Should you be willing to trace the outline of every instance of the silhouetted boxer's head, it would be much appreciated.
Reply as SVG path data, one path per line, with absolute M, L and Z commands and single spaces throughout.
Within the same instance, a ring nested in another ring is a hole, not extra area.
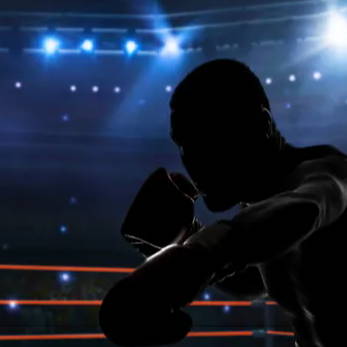
M 171 137 L 178 146 L 180 150 L 182 160 L 192 179 L 204 195 L 204 199 L 208 208 L 213 211 L 223 211 L 242 201 L 248 202 L 263 198 L 276 177 L 278 163 L 277 159 L 285 141 L 278 131 L 271 116 L 269 102 L 264 90 L 257 76 L 244 64 L 233 60 L 224 59 L 211 61 L 200 66 L 187 75 L 175 90 L 170 103 L 171 111 Z

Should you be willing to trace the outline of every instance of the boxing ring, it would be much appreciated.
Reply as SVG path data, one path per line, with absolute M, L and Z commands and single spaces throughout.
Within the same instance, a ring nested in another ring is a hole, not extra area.
M 123 274 L 133 272 L 135 268 L 117 267 L 93 267 L 71 266 L 32 265 L 22 265 L 0 264 L 0 270 L 5 271 L 61 271 L 99 273 L 114 273 Z M 0 341 L 4 341 L 57 340 L 85 340 L 106 339 L 103 333 L 81 333 L 77 334 L 22 334 L 10 335 L 0 334 Z M 189 338 L 200 337 L 206 338 L 211 337 L 251 337 L 249 336 L 262 337 L 267 335 L 278 336 L 294 336 L 293 332 L 289 331 L 265 330 L 246 330 L 234 331 L 227 330 L 223 331 L 192 331 L 187 335 Z M 101 300 L 0 300 L 0 306 L 12 305 L 29 306 L 56 306 L 60 307 L 73 306 L 101 306 Z M 203 307 L 233 306 L 244 307 L 250 307 L 257 304 L 252 301 L 209 301 L 194 301 L 188 306 Z M 273 301 L 264 301 L 264 305 L 271 306 L 278 305 Z

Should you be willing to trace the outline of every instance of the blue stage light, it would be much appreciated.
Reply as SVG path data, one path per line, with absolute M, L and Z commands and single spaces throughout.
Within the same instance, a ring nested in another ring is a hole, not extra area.
M 224 313 L 229 313 L 230 311 L 230 306 L 224 306 L 223 309 Z
M 289 81 L 291 82 L 295 82 L 296 80 L 296 76 L 294 74 L 290 74 L 292 75 L 289 75 Z
M 138 48 L 138 44 L 134 41 L 132 40 L 128 40 L 130 41 L 127 41 L 125 45 L 125 49 L 128 55 L 131 55 L 135 53 Z
M 68 231 L 68 227 L 65 225 L 61 225 L 59 229 L 61 233 L 66 233 Z
M 317 71 L 316 70 L 313 74 L 313 78 L 316 80 L 320 80 L 322 77 L 322 76 L 321 72 Z
M 167 55 L 176 55 L 180 53 L 180 48 L 178 40 L 174 37 L 168 37 L 165 42 L 165 44 L 162 50 L 162 54 Z
M 328 26 L 327 30 L 326 39 L 327 44 L 332 45 L 336 47 L 347 47 L 347 35 L 346 37 L 347 29 L 347 19 L 341 14 L 337 12 L 332 12 L 328 20 Z
M 265 83 L 268 85 L 272 84 L 272 78 L 269 77 L 265 79 Z
M 49 37 L 45 39 L 43 44 L 43 48 L 46 54 L 53 54 L 57 52 L 60 46 L 60 41 L 53 37 Z
M 74 196 L 71 196 L 69 199 L 69 204 L 72 205 L 76 205 L 78 203 L 78 199 Z
M 210 300 L 211 297 L 209 293 L 207 292 L 206 291 L 203 295 L 203 299 L 206 300 Z
M 92 40 L 87 39 L 83 41 L 81 45 L 81 49 L 86 52 L 92 52 L 94 48 L 94 44 Z
M 13 310 L 17 309 L 18 305 L 18 304 L 15 300 L 11 300 L 8 305 L 8 307 L 12 310 Z
M 70 281 L 71 277 L 69 273 L 68 272 L 64 272 L 59 274 L 59 278 L 61 282 L 66 283 Z
M 65 122 L 69 122 L 70 121 L 70 117 L 69 114 L 65 113 L 67 114 L 63 114 L 61 117 L 62 121 Z

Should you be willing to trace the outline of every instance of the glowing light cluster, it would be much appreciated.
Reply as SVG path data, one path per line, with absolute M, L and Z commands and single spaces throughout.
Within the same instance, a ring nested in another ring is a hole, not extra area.
M 326 37 L 326 41 L 328 45 L 331 45 L 337 47 L 347 47 L 347 19 L 341 14 L 337 12 L 332 12 L 328 20 L 328 25 Z
M 49 37 L 44 40 L 43 47 L 46 53 L 50 55 L 56 53 L 58 50 L 60 46 L 60 41 L 57 39 L 53 37 Z
M 86 52 L 92 52 L 94 48 L 94 44 L 92 40 L 87 39 L 83 41 L 81 45 L 81 49 Z
M 128 55 L 132 55 L 133 54 L 137 51 L 138 47 L 138 46 L 137 42 L 133 40 L 128 40 L 130 41 L 127 41 L 125 45 L 125 49 Z
M 176 37 L 170 36 L 164 40 L 164 44 L 160 52 L 164 55 L 178 55 L 181 51 L 179 40 Z M 58 52 L 61 48 L 62 44 L 61 40 L 54 36 L 48 36 L 43 39 L 42 50 L 48 55 L 52 55 Z M 130 56 L 135 54 L 139 50 L 140 46 L 139 42 L 133 39 L 128 39 L 124 44 L 123 48 L 125 53 Z M 87 53 L 91 53 L 95 51 L 95 44 L 94 40 L 90 39 L 84 39 L 80 44 L 78 48 L 82 52 Z

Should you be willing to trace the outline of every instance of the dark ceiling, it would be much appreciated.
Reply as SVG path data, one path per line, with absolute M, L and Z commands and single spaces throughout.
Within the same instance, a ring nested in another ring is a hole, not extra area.
M 218 9 L 236 6 L 245 6 L 288 3 L 286 4 L 303 3 L 316 3 L 327 2 L 320 0 L 297 0 L 293 1 L 283 0 L 187 0 L 96 0 L 52 0 L 48 1 L 40 0 L 35 0 L 30 1 L 24 0 L 1 0 L 0 5 L 0 11 L 6 11 L 65 12 L 96 13 L 111 13 L 134 14 L 147 14 L 160 12 L 173 13 L 177 12 L 194 11 L 212 9 Z

